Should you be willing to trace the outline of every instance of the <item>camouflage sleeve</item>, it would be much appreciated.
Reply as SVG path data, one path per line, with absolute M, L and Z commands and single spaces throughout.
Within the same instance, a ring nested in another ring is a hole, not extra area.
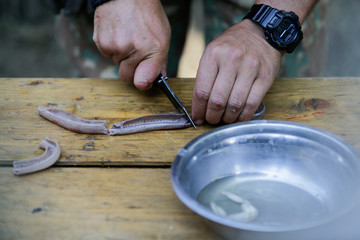
M 65 15 L 74 15 L 80 12 L 80 10 L 84 7 L 86 7 L 87 11 L 93 11 L 89 1 L 87 0 L 44 0 L 45 6 L 49 9 L 56 14 L 59 14 L 61 10 L 62 11 L 63 11 Z
M 316 76 L 320 74 L 326 57 L 326 33 L 325 22 L 327 10 L 328 0 L 322 0 L 324 1 L 319 1 L 302 25 L 304 34 L 304 37 L 302 41 L 292 54 L 285 54 L 282 60 L 281 68 L 279 72 L 279 76 L 298 77 Z M 241 21 L 252 5 L 253 1 L 251 0 L 205 0 L 204 10 L 205 8 L 205 23 L 206 21 L 205 33 L 206 43 L 209 43 L 217 37 L 228 28 Z

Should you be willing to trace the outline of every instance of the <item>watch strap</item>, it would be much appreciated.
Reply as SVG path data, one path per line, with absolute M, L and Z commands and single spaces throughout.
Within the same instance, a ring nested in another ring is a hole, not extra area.
M 297 45 L 299 44 L 303 37 L 303 34 L 301 30 L 301 25 L 300 25 L 298 16 L 293 12 L 288 12 L 281 10 L 276 9 L 264 4 L 254 4 L 250 10 L 244 18 L 245 19 L 249 19 L 263 27 L 266 41 L 275 48 L 280 51 L 285 50 L 289 53 L 293 52 Z
M 97 9 L 95 8 L 102 4 L 107 2 L 111 0 L 90 0 L 91 4 L 94 9 Z
M 250 10 L 247 14 L 243 19 L 249 19 L 259 24 L 265 28 L 274 21 L 274 18 L 276 20 L 275 16 L 277 12 L 279 12 L 280 11 L 267 5 L 261 4 L 256 4 L 252 6 Z

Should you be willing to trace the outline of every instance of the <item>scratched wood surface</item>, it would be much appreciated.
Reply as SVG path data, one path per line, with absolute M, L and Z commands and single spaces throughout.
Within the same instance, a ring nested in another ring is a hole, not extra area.
M 1 167 L 0 172 L 0 239 L 16 239 L 38 240 L 47 239 L 97 239 L 192 239 L 196 240 L 207 239 L 217 239 L 198 216 L 192 212 L 181 203 L 173 192 L 169 179 L 170 169 L 134 168 L 52 168 L 38 173 L 20 177 L 12 175 L 10 167 Z
M 360 78 L 307 78 L 303 79 L 291 78 L 277 80 L 266 96 L 264 102 L 267 108 L 267 113 L 264 119 L 280 120 L 305 124 L 323 129 L 333 133 L 341 137 L 347 141 L 360 151 L 360 94 L 357 93 L 360 91 Z
M 106 119 L 108 124 L 143 115 L 175 112 L 174 108 L 164 95 L 159 90 L 139 91 L 129 84 L 113 79 L 5 79 L 0 79 L 1 86 L 0 91 L 0 165 L 11 166 L 12 160 L 37 156 L 43 152 L 36 145 L 47 136 L 59 142 L 62 148 L 62 155 L 57 164 L 70 166 L 85 165 L 105 166 L 120 165 L 164 165 L 169 166 L 180 148 L 197 136 L 214 128 L 209 125 L 199 126 L 197 130 L 191 128 L 180 130 L 156 131 L 123 136 L 91 135 L 74 133 L 64 129 L 38 116 L 37 111 L 37 106 L 53 106 L 67 110 L 87 119 Z M 359 123 L 360 112 L 359 103 L 360 78 L 325 78 L 305 79 L 295 78 L 293 79 L 278 79 L 265 97 L 266 112 L 265 119 L 272 120 L 282 120 L 303 123 L 327 130 L 341 136 L 360 150 Z M 191 110 L 191 101 L 193 85 L 193 79 L 170 79 L 169 83 L 188 110 Z
M 124 136 L 86 135 L 69 132 L 38 116 L 36 110 L 38 106 L 55 106 L 69 111 L 87 119 L 106 119 L 109 124 L 126 119 L 149 114 L 165 113 L 174 111 L 171 104 L 159 90 L 141 92 L 127 84 L 116 80 L 104 79 L 0 79 L 0 239 L 216 239 L 200 218 L 184 206 L 174 195 L 169 179 L 170 171 L 168 167 L 179 149 L 195 137 L 214 128 L 208 125 L 200 126 L 198 130 L 188 129 L 172 131 L 158 131 Z M 339 135 L 360 150 L 360 100 L 359 89 L 360 78 L 338 78 L 318 79 L 278 79 L 264 100 L 267 110 L 265 119 L 303 123 L 321 128 Z M 60 142 L 62 149 L 62 156 L 56 166 L 38 173 L 19 177 L 13 175 L 10 165 L 13 159 L 27 158 L 43 153 L 36 146 L 46 135 Z M 185 106 L 190 110 L 193 83 L 191 79 L 170 80 L 170 84 Z M 92 165 L 98 167 L 86 167 Z
M 60 127 L 37 115 L 37 106 L 53 106 L 66 110 L 86 119 L 106 119 L 108 125 L 128 119 L 145 115 L 165 113 L 176 113 L 176 110 L 163 93 L 157 89 L 143 92 L 128 84 L 115 79 L 4 79 L 0 79 L 1 88 L 0 93 L 0 139 L 1 143 L 0 156 L 0 164 L 8 165 L 14 160 L 39 155 L 42 151 L 37 149 L 37 144 L 47 136 L 59 142 L 62 148 L 62 155 L 57 165 L 140 165 L 170 165 L 178 150 L 185 145 L 188 141 L 212 128 L 207 125 L 196 130 L 192 128 L 180 130 L 155 131 L 122 136 L 92 135 L 74 133 Z M 185 106 L 190 110 L 193 82 L 192 80 L 176 81 L 170 80 L 170 84 Z

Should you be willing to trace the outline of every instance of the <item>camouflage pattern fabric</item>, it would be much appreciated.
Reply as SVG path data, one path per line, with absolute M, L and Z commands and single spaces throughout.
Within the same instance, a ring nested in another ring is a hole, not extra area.
M 87 11 L 81 11 L 74 15 L 68 16 L 63 12 L 57 16 L 56 33 L 61 44 L 67 52 L 71 60 L 78 70 L 77 77 L 87 77 L 118 78 L 118 67 L 116 67 L 110 58 L 104 57 L 100 54 L 92 40 L 93 24 L 93 16 Z M 303 24 L 304 39 L 295 51 L 291 54 L 285 54 L 282 60 L 282 66 L 278 76 L 316 76 L 321 72 L 322 66 L 326 57 L 325 44 L 325 22 L 327 0 L 320 1 L 315 8 Z M 205 13 L 205 33 L 206 43 L 210 42 L 231 26 L 241 21 L 250 8 L 253 3 L 253 0 L 203 0 Z M 172 34 L 169 53 L 167 75 L 170 77 L 176 77 L 179 62 L 184 44 L 189 21 L 190 4 L 190 0 L 162 0 L 163 5 L 169 19 L 172 30 Z
M 79 14 L 75 16 L 66 16 L 63 12 L 57 16 L 55 30 L 57 38 L 69 57 L 70 61 L 74 64 L 77 71 L 74 77 L 89 77 L 112 78 L 118 78 L 118 69 L 110 58 L 102 56 L 98 50 L 92 39 L 93 25 L 93 20 L 86 14 Z
M 92 40 L 93 26 L 93 16 L 86 11 L 80 11 L 75 14 L 68 15 L 69 10 L 65 11 L 63 10 L 57 17 L 55 32 L 60 43 L 66 51 L 72 63 L 76 66 L 77 72 L 76 77 L 90 77 L 113 78 L 118 78 L 118 67 L 114 64 L 110 58 L 105 57 L 100 54 Z M 184 0 L 180 1 L 174 0 L 164 0 L 162 2 L 172 28 L 172 32 L 168 61 L 167 75 L 171 77 L 176 77 L 178 65 L 184 44 L 189 20 L 190 4 L 190 0 Z
M 325 24 L 327 0 L 323 0 L 318 2 L 318 3 L 302 25 L 302 30 L 304 34 L 304 37 L 301 43 L 293 53 L 284 55 L 282 59 L 282 64 L 278 76 L 297 77 L 315 76 L 319 75 L 326 57 L 326 48 L 325 41 L 326 33 Z M 231 26 L 241 21 L 253 4 L 253 0 L 204 0 L 206 30 L 205 31 L 206 43 L 210 42 Z

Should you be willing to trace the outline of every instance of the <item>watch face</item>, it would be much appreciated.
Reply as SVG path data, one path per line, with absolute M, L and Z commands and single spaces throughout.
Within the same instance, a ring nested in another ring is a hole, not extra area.
M 277 27 L 274 28 L 274 30 L 273 34 L 274 40 L 278 41 L 281 44 L 288 44 L 292 42 L 296 39 L 298 33 L 297 28 L 296 22 L 293 19 L 285 17 L 280 22 Z

